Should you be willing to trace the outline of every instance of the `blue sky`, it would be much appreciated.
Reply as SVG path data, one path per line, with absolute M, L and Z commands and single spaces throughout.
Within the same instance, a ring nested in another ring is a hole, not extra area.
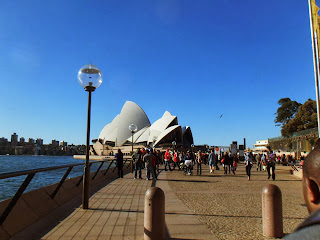
M 189 125 L 193 132 L 195 144 L 228 145 L 233 141 L 242 142 L 245 137 L 250 148 L 255 141 L 280 136 L 280 127 L 275 127 L 274 120 L 279 98 L 288 97 L 302 103 L 309 98 L 315 99 L 313 65 L 307 0 L 242 0 L 200 0 L 172 0 L 154 1 L 146 0 L 124 1 L 82 1 L 78 0 L 64 1 L 3 1 L 0 10 L 0 67 L 1 99 L 0 135 L 9 138 L 13 132 L 26 138 L 43 138 L 46 144 L 55 139 L 76 144 L 85 143 L 86 129 L 87 94 L 77 82 L 77 72 L 82 66 L 91 62 L 100 68 L 103 74 L 103 83 L 92 95 L 92 113 L 91 138 L 97 138 L 102 128 L 118 114 L 126 100 L 134 101 L 145 111 L 152 123 L 162 116 L 166 110 L 177 116 L 180 125 Z

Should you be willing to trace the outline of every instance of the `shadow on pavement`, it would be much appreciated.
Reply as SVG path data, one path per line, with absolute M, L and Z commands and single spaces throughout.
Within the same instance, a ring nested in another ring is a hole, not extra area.
M 272 180 L 271 178 L 269 179 L 265 178 L 267 179 L 261 180 L 255 180 L 253 175 L 253 178 L 250 180 L 255 181 L 271 181 L 269 182 L 276 181 L 289 182 L 302 181 L 300 180 L 279 180 L 275 179 L 277 180 Z
M 202 214 L 190 213 L 172 212 L 167 212 L 164 214 L 173 215 L 182 215 L 189 216 L 189 215 L 193 216 L 212 217 L 216 217 L 235 218 L 245 218 L 262 219 L 262 217 L 260 216 L 255 216 L 229 215 L 210 214 Z M 134 213 L 144 213 L 144 211 L 133 210 L 117 209 L 103 209 L 95 208 L 91 208 L 88 210 L 101 211 L 119 212 Z M 306 218 L 300 217 L 283 217 L 283 219 L 292 219 L 303 220 Z
M 169 181 L 178 182 L 192 182 L 197 183 L 195 182 L 204 183 L 211 183 L 211 181 L 197 180 L 186 180 L 170 179 L 171 180 L 167 179 L 159 179 L 156 181 L 167 181 L 171 182 Z M 190 177 L 192 177 L 191 175 Z

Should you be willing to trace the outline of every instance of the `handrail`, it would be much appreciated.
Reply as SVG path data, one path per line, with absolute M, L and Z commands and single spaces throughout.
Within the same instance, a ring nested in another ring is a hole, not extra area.
M 60 181 L 55 189 L 50 196 L 53 199 L 61 187 L 74 166 L 80 166 L 86 163 L 78 163 L 76 164 L 72 164 L 56 166 L 43 168 L 19 171 L 0 174 L 0 180 L 24 175 L 28 175 L 14 196 L 11 200 L 6 208 L 3 212 L 0 217 L 0 226 L 2 225 L 11 211 L 14 207 L 33 178 L 36 173 L 60 169 L 64 168 L 68 168 L 66 172 Z M 96 176 L 101 168 L 104 162 L 110 162 L 109 166 L 103 175 L 105 175 L 114 161 L 116 159 L 111 155 L 110 158 L 106 158 L 102 160 L 90 160 L 90 167 L 94 163 L 101 163 L 97 170 L 92 179 L 93 180 Z M 132 158 L 128 156 L 124 156 L 125 161 L 124 166 L 128 159 Z M 76 185 L 78 187 L 83 179 L 83 175 L 79 181 Z
M 86 164 L 84 163 L 78 163 L 76 164 L 70 164 L 57 166 L 42 168 L 27 170 L 18 171 L 14 172 L 4 173 L 0 174 L 0 179 L 4 179 L 14 177 L 31 174 L 35 173 L 48 171 L 55 170 L 63 168 L 78 166 Z M 113 158 L 115 157 L 111 158 L 111 157 L 105 160 L 91 160 L 90 163 L 94 163 L 109 162 L 115 159 Z M 128 158 L 130 157 L 124 157 L 124 159 Z
M 5 173 L 0 174 L 0 179 L 4 179 L 13 177 L 17 177 L 18 176 L 31 174 L 35 173 L 48 171 L 53 170 L 55 170 L 68 167 L 72 167 L 82 165 L 84 165 L 84 163 L 77 163 L 79 164 L 75 164 L 63 165 L 50 167 L 42 168 L 27 170 L 13 172 Z

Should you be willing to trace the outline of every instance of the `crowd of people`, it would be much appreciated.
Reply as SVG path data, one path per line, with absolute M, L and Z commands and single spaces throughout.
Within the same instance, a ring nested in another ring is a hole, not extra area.
M 227 152 L 220 154 L 216 154 L 213 149 L 209 152 L 203 152 L 199 151 L 195 153 L 191 151 L 186 152 L 173 150 L 168 149 L 164 152 L 157 151 L 151 148 L 147 149 L 138 149 L 132 156 L 134 163 L 134 180 L 138 177 L 142 180 L 142 169 L 144 168 L 146 172 L 146 180 L 156 179 L 159 172 L 159 165 L 164 165 L 164 171 L 181 170 L 185 170 L 190 176 L 194 165 L 197 169 L 197 175 L 201 175 L 202 171 L 202 164 L 209 164 L 209 174 L 213 174 L 215 170 L 219 170 L 219 165 L 223 166 L 224 174 L 235 174 L 239 160 L 238 155 Z M 301 223 L 293 233 L 286 236 L 285 239 L 319 239 L 320 235 L 319 227 L 320 207 L 320 196 L 319 192 L 320 186 L 319 174 L 320 164 L 320 140 L 316 142 L 315 147 L 308 156 L 303 166 L 303 192 L 305 201 L 311 215 L 302 223 Z M 245 151 L 244 163 L 249 181 L 251 178 L 251 170 L 255 161 L 257 164 L 257 171 L 267 171 L 269 180 L 271 176 L 274 181 L 276 177 L 275 172 L 276 164 L 282 164 L 286 161 L 283 155 L 279 157 L 268 145 L 266 153 L 253 155 L 250 151 Z M 118 177 L 123 178 L 123 154 L 120 149 L 115 155 L 116 163 L 118 170 Z
M 161 152 L 152 148 L 138 148 L 132 156 L 132 158 L 134 165 L 134 178 L 142 179 L 142 170 L 145 169 L 146 173 L 146 179 L 150 181 L 151 177 L 156 180 L 159 170 L 159 166 L 163 165 L 165 171 L 180 170 L 184 170 L 187 175 L 192 175 L 192 170 L 196 167 L 196 175 L 202 175 L 202 165 L 208 164 L 209 168 L 209 173 L 213 174 L 216 170 L 220 170 L 219 165 L 223 167 L 223 171 L 225 175 L 230 174 L 236 174 L 239 161 L 239 154 L 231 154 L 231 152 L 215 153 L 213 148 L 212 150 L 203 152 L 199 150 L 196 152 L 190 151 L 181 151 L 168 149 L 164 152 Z M 277 155 L 268 147 L 267 152 L 260 154 L 253 154 L 249 151 L 246 151 L 244 157 L 244 162 L 249 182 L 251 179 L 251 171 L 254 163 L 257 163 L 257 171 L 267 171 L 269 180 L 272 176 L 272 179 L 275 180 L 275 168 L 277 163 L 281 164 L 281 158 L 279 160 Z M 118 169 L 118 176 L 123 178 L 123 154 L 119 148 L 118 151 L 115 155 L 116 161 L 116 165 Z

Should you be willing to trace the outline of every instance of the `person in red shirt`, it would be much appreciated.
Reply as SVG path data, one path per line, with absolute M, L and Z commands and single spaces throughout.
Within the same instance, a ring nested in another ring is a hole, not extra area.
M 174 162 L 173 169 L 175 169 L 176 165 L 180 171 L 179 158 L 179 153 L 180 152 L 176 151 L 174 153 Z
M 172 170 L 170 166 L 171 154 L 171 152 L 170 154 L 169 149 L 167 149 L 165 153 L 164 159 L 165 163 L 165 171 L 167 171 L 167 165 L 169 169 L 171 172 Z
M 234 156 L 232 170 L 232 171 L 234 175 L 237 168 L 238 160 L 236 153 Z

